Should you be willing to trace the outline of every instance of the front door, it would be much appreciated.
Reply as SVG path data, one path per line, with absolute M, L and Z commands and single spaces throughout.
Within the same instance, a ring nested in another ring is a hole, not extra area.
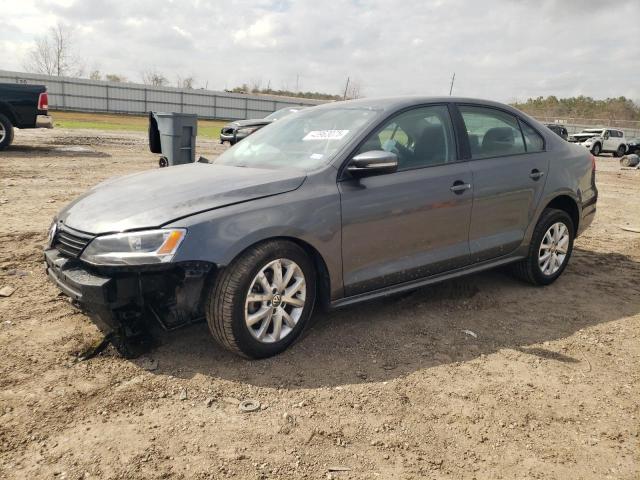
M 467 105 L 459 105 L 459 110 L 464 121 L 470 142 L 472 159 L 469 163 L 472 172 L 473 194 L 473 208 L 469 236 L 471 262 L 476 263 L 507 255 L 520 246 L 530 222 L 534 220 L 535 212 L 542 195 L 549 166 L 548 156 L 544 151 L 544 138 L 532 128 L 512 115 L 497 109 Z
M 342 250 L 345 293 L 349 296 L 428 276 L 467 265 L 469 261 L 468 233 L 472 202 L 471 175 L 468 163 L 458 163 L 456 143 L 447 105 L 436 105 L 417 108 L 402 113 L 386 121 L 363 144 L 355 154 L 382 149 L 396 153 L 398 157 L 398 172 L 359 179 L 343 179 L 339 184 L 342 214 Z

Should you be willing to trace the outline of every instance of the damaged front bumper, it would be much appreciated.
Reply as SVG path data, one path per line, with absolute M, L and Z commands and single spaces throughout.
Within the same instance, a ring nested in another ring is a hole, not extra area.
M 48 277 L 74 304 L 89 315 L 91 319 L 105 335 L 114 335 L 120 338 L 132 338 L 144 332 L 146 323 L 150 320 L 156 320 L 165 330 L 171 330 L 199 320 L 203 319 L 203 288 L 208 275 L 212 269 L 212 265 L 205 262 L 194 262 L 164 265 L 160 270 L 156 266 L 132 269 L 122 268 L 102 271 L 88 266 L 78 259 L 65 257 L 54 247 L 44 251 L 45 266 Z

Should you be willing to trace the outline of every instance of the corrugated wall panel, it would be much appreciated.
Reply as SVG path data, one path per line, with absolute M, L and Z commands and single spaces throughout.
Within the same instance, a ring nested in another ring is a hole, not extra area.
M 244 109 L 221 108 L 217 108 L 216 112 L 217 114 L 217 118 L 224 119 L 229 119 L 233 120 L 240 119 L 245 119 L 245 113 Z
M 230 119 L 261 118 L 278 109 L 301 104 L 312 105 L 322 103 L 307 99 L 284 99 L 280 97 L 251 95 L 205 90 L 183 90 L 175 88 L 146 86 L 138 84 L 120 83 L 52 76 L 0 70 L 0 82 L 11 83 L 45 84 L 49 93 L 49 104 L 52 109 L 140 114 L 150 111 L 179 112 L 195 113 L 204 118 Z

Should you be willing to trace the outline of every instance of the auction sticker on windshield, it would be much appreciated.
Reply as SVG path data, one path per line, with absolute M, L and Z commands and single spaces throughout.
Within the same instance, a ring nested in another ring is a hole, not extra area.
M 303 141 L 318 140 L 339 140 L 345 137 L 349 132 L 349 130 L 319 130 L 317 131 L 310 131 L 303 139 Z

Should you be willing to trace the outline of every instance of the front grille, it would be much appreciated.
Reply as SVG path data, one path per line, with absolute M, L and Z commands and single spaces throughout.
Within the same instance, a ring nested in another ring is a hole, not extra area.
M 225 134 L 233 134 L 235 130 L 235 128 L 233 127 L 224 127 L 226 128 L 222 128 L 222 133 Z
M 66 227 L 61 226 L 56 233 L 54 239 L 53 246 L 59 251 L 61 255 L 71 258 L 78 258 L 84 249 L 94 237 L 94 236 L 71 230 Z

